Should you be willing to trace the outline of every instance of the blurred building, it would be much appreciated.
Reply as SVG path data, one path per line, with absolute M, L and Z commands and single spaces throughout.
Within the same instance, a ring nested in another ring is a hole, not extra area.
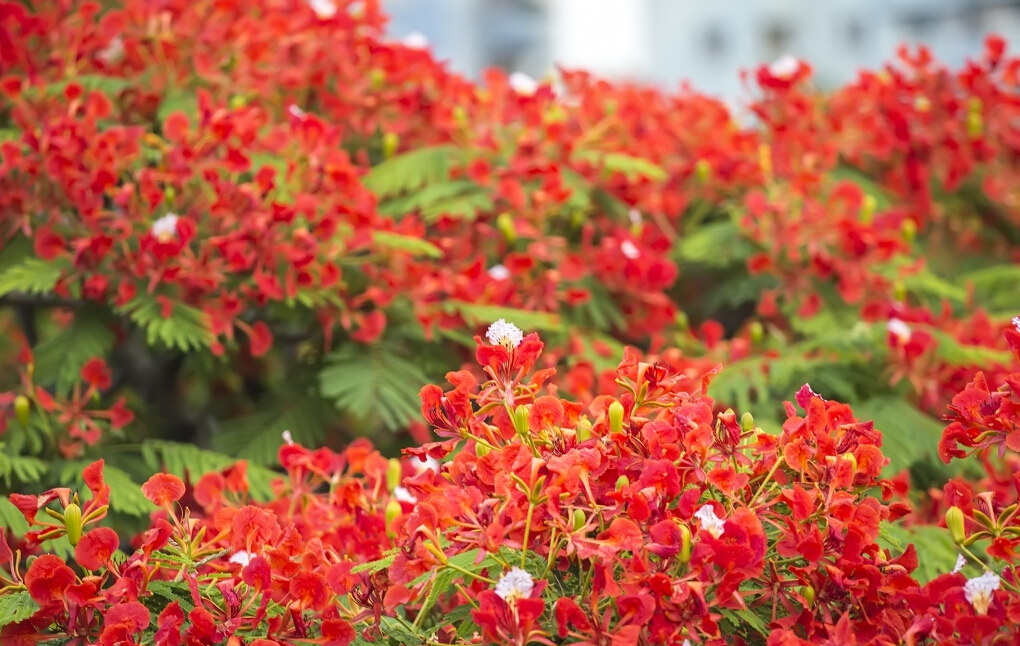
M 826 87 L 850 80 L 861 67 L 874 68 L 891 59 L 900 43 L 926 43 L 942 61 L 958 67 L 967 57 L 979 54 L 985 35 L 997 32 L 1020 49 L 1020 0 L 716 0 L 708 3 L 691 0 L 383 0 L 392 17 L 391 34 L 400 38 L 416 32 L 426 37 L 437 55 L 450 61 L 453 68 L 474 78 L 486 67 L 494 65 L 540 78 L 556 63 L 575 68 L 584 68 L 610 78 L 638 80 L 673 88 L 683 80 L 702 91 L 733 99 L 743 94 L 739 73 L 790 53 L 813 64 L 817 82 Z

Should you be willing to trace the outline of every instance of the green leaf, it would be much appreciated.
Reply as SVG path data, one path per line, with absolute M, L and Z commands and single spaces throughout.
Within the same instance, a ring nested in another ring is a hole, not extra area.
M 16 536 L 22 536 L 29 531 L 29 526 L 21 512 L 10 501 L 6 495 L 0 495 L 0 525 L 11 530 Z
M 107 464 L 104 468 L 103 473 L 105 481 L 110 487 L 110 506 L 112 510 L 130 515 L 139 517 L 146 516 L 153 511 L 153 505 L 141 492 L 140 485 L 134 482 L 130 475 L 120 469 Z
M 443 308 L 449 313 L 459 313 L 471 326 L 487 326 L 501 318 L 513 323 L 526 333 L 537 330 L 554 331 L 561 331 L 563 326 L 560 316 L 553 313 L 529 311 L 500 306 L 471 303 L 460 301 L 446 301 Z
M 424 210 L 465 194 L 479 191 L 481 187 L 468 180 L 456 180 L 430 184 L 409 194 L 381 203 L 378 208 L 378 212 L 382 215 L 398 218 L 409 213 L 420 210 Z
M 56 284 L 66 266 L 64 260 L 46 261 L 34 257 L 30 257 L 0 273 L 0 297 L 13 292 L 21 292 L 33 294 L 43 294 L 51 291 Z
M 157 114 L 157 122 L 162 123 L 171 114 L 178 111 L 182 112 L 193 120 L 198 111 L 198 102 L 196 94 L 189 92 L 174 91 L 166 95 L 160 104 Z
M 911 574 L 922 584 L 951 571 L 955 565 L 958 551 L 949 534 L 947 529 L 931 525 L 904 527 L 892 524 L 885 524 L 885 532 L 880 531 L 878 543 L 892 552 L 894 556 L 900 556 L 907 545 L 913 544 L 921 558 L 918 559 L 920 567 Z
M 373 168 L 364 178 L 364 185 L 382 200 L 386 198 L 417 189 L 427 184 L 433 184 L 447 179 L 451 162 L 465 159 L 468 152 L 452 145 L 445 145 L 416 149 L 383 162 Z
M 436 603 L 441 595 L 446 593 L 451 586 L 457 572 L 451 568 L 443 568 L 436 576 L 422 605 L 418 614 L 422 617 L 427 616 L 428 613 Z
M 173 302 L 169 317 L 163 317 L 163 307 L 154 295 L 142 293 L 124 305 L 115 309 L 118 313 L 128 315 L 134 323 L 146 330 L 148 343 L 154 345 L 161 343 L 167 347 L 180 349 L 185 352 L 207 348 L 215 341 L 206 314 L 200 310 L 183 303 Z
M 408 422 L 420 417 L 418 392 L 429 381 L 414 356 L 392 343 L 377 343 L 370 345 L 348 343 L 326 357 L 327 365 L 319 372 L 319 387 L 322 396 L 333 401 L 337 409 L 347 412 L 360 420 L 378 419 L 387 429 L 396 430 L 406 426 Z
M 647 160 L 622 153 L 581 150 L 574 153 L 574 159 L 580 161 L 586 161 L 612 172 L 618 172 L 624 175 L 629 179 L 646 178 L 655 181 L 665 181 L 668 177 L 667 172 L 657 165 Z
M 325 438 L 325 431 L 335 418 L 335 409 L 314 392 L 310 394 L 299 389 L 284 386 L 281 391 L 270 398 L 253 414 L 227 421 L 218 429 L 212 439 L 212 448 L 217 452 L 264 466 L 271 466 L 276 464 L 279 447 L 283 444 L 282 435 L 283 431 L 290 431 L 294 441 L 305 446 L 319 446 Z
M 933 299 L 940 300 L 944 299 L 956 303 L 964 303 L 967 299 L 967 290 L 957 284 L 958 281 L 950 282 L 938 276 L 926 268 L 903 279 L 903 284 L 909 291 L 926 296 Z
M 712 267 L 723 267 L 735 264 L 743 265 L 744 261 L 754 253 L 754 246 L 744 238 L 737 224 L 731 220 L 722 220 L 703 225 L 692 232 L 684 232 L 674 252 L 674 256 L 681 261 L 700 264 Z
M 0 627 L 21 622 L 33 616 L 40 608 L 27 591 L 21 591 L 19 592 L 0 595 Z
M 381 559 L 362 564 L 355 566 L 351 569 L 351 573 L 359 573 L 363 572 L 374 573 L 389 567 L 393 564 L 396 555 L 391 555 Z
M 78 84 L 85 92 L 98 91 L 111 98 L 115 98 L 119 92 L 137 83 L 138 79 L 125 78 L 93 74 L 76 75 L 47 85 L 42 88 L 42 95 L 49 97 L 61 95 L 72 82 Z M 34 96 L 40 93 L 37 88 L 29 88 L 26 94 Z
M 1001 264 L 962 274 L 955 282 L 960 284 L 973 286 L 975 302 L 987 309 L 1013 311 L 1016 306 L 1016 287 L 1020 282 L 1020 264 Z
M 973 368 L 985 368 L 996 365 L 1001 366 L 1009 366 L 1012 362 L 1012 355 L 1007 351 L 1001 351 L 985 347 L 962 344 L 950 335 L 935 328 L 927 328 L 938 343 L 936 350 L 937 357 L 951 366 Z
M 72 322 L 53 336 L 40 343 L 34 350 L 35 371 L 36 379 L 42 383 L 54 383 L 58 392 L 68 394 L 80 380 L 80 370 L 91 358 L 106 357 L 113 346 L 115 339 L 114 334 L 105 323 L 96 309 L 87 307 L 77 311 Z
M 35 483 L 41 481 L 49 469 L 49 464 L 43 460 L 30 456 L 13 454 L 0 456 L 0 477 L 3 477 L 9 487 L 12 475 L 16 477 L 20 483 Z
M 179 582 L 163 581 L 150 581 L 147 587 L 148 591 L 170 602 L 178 601 L 185 613 L 189 612 L 195 608 L 191 600 L 191 594 L 187 584 Z
M 387 250 L 403 252 L 419 257 L 441 258 L 444 254 L 441 249 L 426 240 L 411 236 L 385 231 L 374 231 L 373 240 L 375 244 Z
M 732 609 L 724 608 L 719 611 L 736 627 L 747 625 L 757 632 L 763 635 L 768 635 L 770 631 L 762 619 L 749 609 Z
M 383 617 L 381 623 L 381 630 L 382 634 L 389 638 L 394 639 L 402 646 L 415 646 L 419 644 L 423 644 L 427 641 L 426 637 L 415 632 L 414 628 L 410 624 L 395 617 Z

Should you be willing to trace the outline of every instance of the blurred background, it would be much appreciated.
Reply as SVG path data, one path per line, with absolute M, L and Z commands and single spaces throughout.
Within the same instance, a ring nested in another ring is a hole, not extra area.
M 541 79 L 556 63 L 571 68 L 584 68 L 605 78 L 652 83 L 668 90 L 687 80 L 697 90 L 731 101 L 744 95 L 739 73 L 789 54 L 811 62 L 817 84 L 825 89 L 851 80 L 860 68 L 877 68 L 892 58 L 901 43 L 926 43 L 940 61 L 954 67 L 981 51 L 983 37 L 992 32 L 1003 36 L 1010 42 L 1020 42 L 1020 0 L 714 0 L 710 2 L 690 0 L 385 0 L 384 5 L 392 17 L 391 35 L 400 38 L 424 36 L 436 56 L 448 60 L 454 70 L 476 79 L 486 67 L 495 66 Z

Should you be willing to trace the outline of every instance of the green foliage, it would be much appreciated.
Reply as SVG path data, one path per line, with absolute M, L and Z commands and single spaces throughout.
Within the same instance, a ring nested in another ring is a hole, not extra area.
M 455 146 L 449 145 L 417 149 L 395 157 L 376 165 L 364 179 L 365 186 L 372 191 L 382 200 L 447 179 L 451 164 L 466 158 L 467 152 Z
M 578 150 L 574 155 L 574 161 L 585 161 L 611 172 L 618 172 L 624 175 L 629 180 L 644 178 L 654 181 L 663 181 L 669 176 L 661 167 L 647 160 L 627 154 L 615 152 L 604 152 L 592 150 Z
M 420 257 L 439 258 L 443 257 L 443 251 L 438 247 L 427 241 L 420 238 L 384 231 L 373 231 L 373 240 L 376 245 L 384 249 L 408 253 Z
M 404 427 L 408 421 L 419 418 L 418 393 L 429 379 L 420 367 L 419 360 L 411 350 L 402 348 L 399 344 L 382 342 L 371 345 L 348 343 L 326 357 L 327 364 L 319 373 L 320 394 L 333 401 L 337 409 L 349 413 L 358 419 L 367 421 L 376 418 L 386 428 L 394 430 Z
M 10 529 L 16 535 L 24 535 L 29 529 L 28 524 L 19 510 L 10 501 L 6 495 L 0 495 L 0 526 Z
M 958 553 L 947 529 L 929 525 L 905 527 L 883 522 L 878 542 L 883 547 L 890 550 L 897 556 L 902 553 L 907 545 L 913 544 L 918 553 L 923 556 L 919 561 L 919 568 L 911 574 L 923 584 L 943 574 L 950 572 L 955 565 Z
M 322 400 L 317 394 L 283 386 L 279 392 L 273 394 L 270 399 L 250 414 L 227 421 L 219 428 L 212 441 L 213 449 L 222 454 L 249 461 L 257 465 L 268 466 L 276 464 L 283 431 L 290 431 L 294 441 L 306 446 L 316 446 L 321 444 L 325 436 L 323 431 L 334 421 L 335 411 L 329 403 Z
M 21 292 L 31 294 L 43 294 L 52 291 L 67 265 L 64 260 L 48 261 L 32 257 L 23 260 L 19 263 L 0 272 L 0 296 L 4 296 L 13 292 Z
M 0 476 L 10 488 L 12 476 L 16 477 L 19 482 L 24 484 L 40 482 L 49 470 L 49 464 L 43 460 L 30 456 L 13 452 L 9 454 L 0 453 Z M 4 445 L 0 442 L 0 450 Z
M 149 345 L 162 344 L 185 352 L 194 351 L 209 347 L 214 341 L 206 316 L 202 311 L 182 303 L 174 302 L 169 317 L 163 317 L 163 307 L 154 295 L 142 293 L 114 311 L 129 316 L 132 321 L 146 332 Z
M 456 313 L 460 315 L 472 326 L 486 326 L 501 318 L 513 322 L 523 329 L 538 331 L 561 331 L 563 327 L 562 320 L 557 314 L 522 310 L 508 307 L 471 303 L 460 301 L 451 300 L 444 303 L 444 308 L 447 313 Z
M 153 473 L 163 470 L 193 483 L 206 473 L 222 470 L 238 462 L 237 458 L 202 449 L 190 444 L 152 440 L 141 445 L 141 454 L 146 464 Z M 277 477 L 276 473 L 258 465 L 249 464 L 247 470 L 251 495 L 255 500 L 266 501 L 272 498 L 271 481 Z
M 105 358 L 114 345 L 114 335 L 96 308 L 86 307 L 76 311 L 74 319 L 69 325 L 35 347 L 33 351 L 35 363 L 35 378 L 41 383 L 46 384 L 53 383 L 58 393 L 67 395 L 80 380 L 80 371 L 87 361 L 93 358 Z
M 15 593 L 7 594 L 0 596 L 0 627 L 23 621 L 31 617 L 40 607 L 31 597 L 27 591 L 21 591 Z
M 854 412 L 858 419 L 866 421 L 874 421 L 875 427 L 883 433 L 883 452 L 890 461 L 886 468 L 885 475 L 892 476 L 919 461 L 938 461 L 937 447 L 945 424 L 920 411 L 907 400 L 893 395 L 887 395 L 869 399 L 853 406 Z

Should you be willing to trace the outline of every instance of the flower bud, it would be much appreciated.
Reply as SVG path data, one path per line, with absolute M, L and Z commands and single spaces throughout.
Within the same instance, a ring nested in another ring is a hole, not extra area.
M 394 491 L 401 484 L 403 473 L 402 463 L 397 458 L 391 458 L 388 463 L 388 466 L 386 476 L 387 487 L 390 492 Z
M 700 183 L 705 183 L 711 178 L 712 170 L 711 163 L 704 159 L 699 159 L 695 165 L 695 174 Z
M 176 189 L 172 186 L 167 186 L 164 191 L 164 199 L 167 205 L 173 205 L 176 197 Z
M 945 517 L 946 525 L 955 544 L 960 545 L 966 541 L 965 518 L 961 509 L 956 506 L 952 506 L 947 511 Z
M 246 106 L 247 102 L 246 98 L 241 95 L 235 95 L 230 98 L 229 104 L 231 109 L 237 110 L 242 108 Z
M 591 425 L 586 419 L 577 424 L 575 430 L 575 434 L 578 443 L 582 443 L 591 438 Z
M 517 433 L 523 438 L 530 436 L 530 428 L 528 420 L 529 414 L 529 407 L 522 405 L 518 405 L 514 411 L 513 420 L 513 424 Z
M 681 548 L 678 556 L 681 563 L 686 565 L 690 561 L 692 549 L 692 533 L 689 527 L 682 522 L 679 527 L 681 538 Z
M 399 143 L 399 135 L 393 132 L 388 132 L 384 134 L 382 141 L 383 156 L 387 159 L 391 158 L 397 150 Z
M 747 432 L 753 430 L 754 426 L 754 420 L 753 416 L 750 412 L 746 412 L 742 415 L 740 423 L 742 431 Z
M 578 531 L 585 525 L 587 520 L 583 511 L 579 509 L 575 509 L 572 516 L 572 521 L 574 532 Z
M 855 455 L 851 452 L 847 452 L 840 456 L 842 460 L 848 461 L 851 465 L 852 472 L 856 474 L 858 467 L 858 462 Z
M 76 546 L 81 539 L 83 530 L 82 517 L 82 510 L 78 505 L 72 502 L 63 510 L 63 521 L 67 536 L 68 541 L 71 546 Z
M 608 407 L 608 416 L 610 432 L 616 434 L 622 433 L 623 429 L 623 419 L 625 411 L 623 406 L 619 401 L 615 401 Z
M 896 281 L 893 286 L 894 290 L 894 297 L 896 301 L 901 303 L 905 301 L 907 295 L 906 291 L 906 287 L 902 281 Z
M 496 225 L 498 230 L 502 233 L 505 240 L 512 245 L 516 240 L 516 231 L 512 216 L 507 212 L 502 212 L 496 219 Z
M 866 194 L 863 199 L 860 217 L 861 221 L 865 224 L 870 224 L 873 220 L 874 214 L 877 208 L 877 200 L 872 194 Z
M 764 339 L 764 325 L 759 321 L 752 321 L 748 327 L 749 334 L 753 343 L 758 344 Z
M 813 587 L 809 585 L 805 585 L 800 588 L 800 594 L 804 597 L 806 604 L 806 608 L 812 608 L 816 597 L 816 593 Z
M 393 535 L 390 529 L 390 525 L 402 514 L 402 508 L 400 502 L 395 499 L 391 499 L 387 504 L 385 510 L 385 521 L 388 535 Z
M 625 475 L 621 475 L 618 479 L 616 483 L 616 490 L 618 491 L 630 485 L 629 478 Z
M 911 219 L 905 219 L 902 224 L 901 233 L 904 241 L 908 243 L 912 243 L 916 237 L 917 229 L 917 225 L 915 221 Z
M 968 135 L 973 139 L 976 139 L 980 137 L 984 129 L 983 117 L 980 112 L 970 112 L 967 116 L 966 126 Z
M 675 322 L 679 330 L 684 331 L 688 329 L 690 324 L 689 319 L 685 312 L 681 311 L 677 313 L 675 318 Z
M 491 450 L 487 445 L 475 443 L 475 454 L 478 458 L 482 458 L 489 454 Z
M 381 87 L 384 83 L 386 79 L 385 71 L 377 68 L 370 71 L 370 78 L 372 86 L 377 89 Z
M 25 395 L 18 395 L 15 399 L 14 406 L 16 417 L 22 425 L 28 425 L 29 417 L 31 406 L 31 402 Z
M 453 116 L 456 122 L 460 126 L 465 126 L 468 121 L 468 115 L 466 110 L 461 106 L 456 106 L 453 111 Z

